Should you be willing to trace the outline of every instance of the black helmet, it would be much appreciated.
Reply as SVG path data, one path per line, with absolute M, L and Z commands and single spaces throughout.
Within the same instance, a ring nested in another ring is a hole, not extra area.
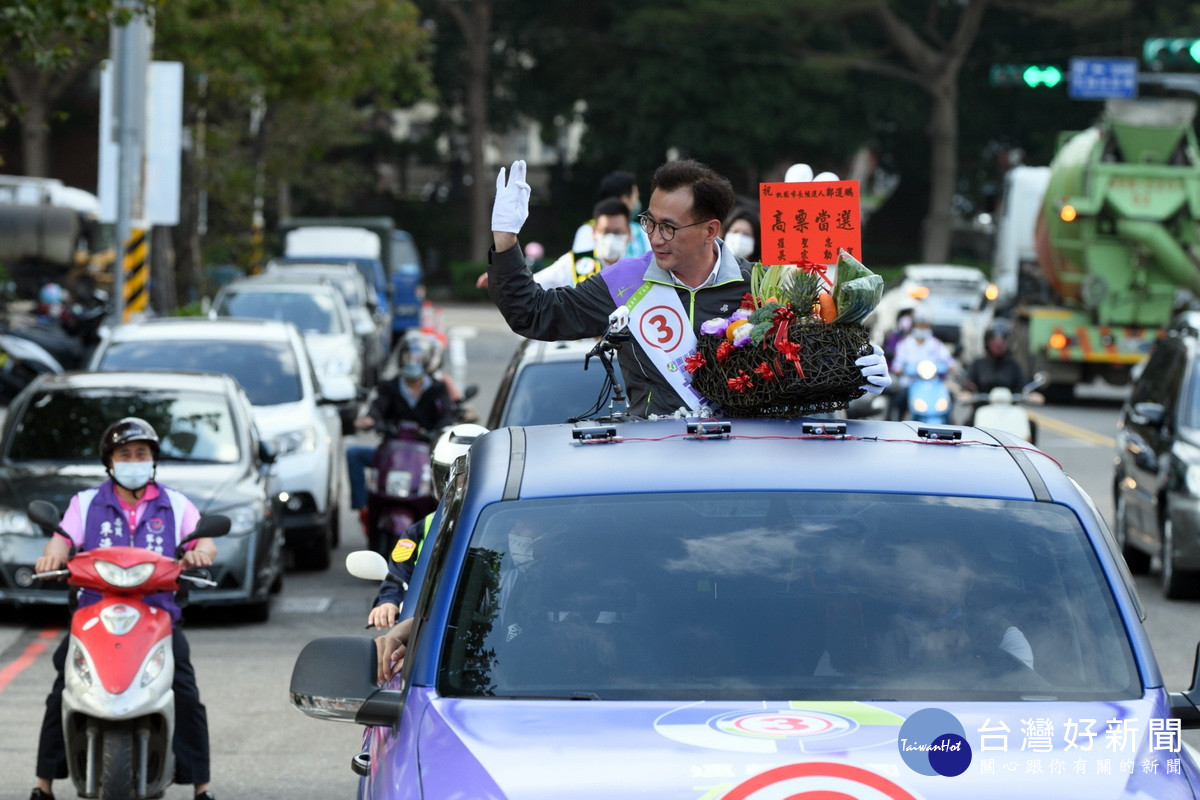
M 995 338 L 1002 338 L 1007 342 L 1010 338 L 1012 330 L 1011 324 L 1008 319 L 999 318 L 993 319 L 986 329 L 984 335 L 984 341 L 985 347 L 988 340 Z
M 105 431 L 101 438 L 99 447 L 102 464 L 106 467 L 111 467 L 111 456 L 116 447 L 123 444 L 139 441 L 144 441 L 148 443 L 152 451 L 153 459 L 157 462 L 159 455 L 159 437 L 151 425 L 143 419 L 135 417 L 126 417 L 110 425 Z

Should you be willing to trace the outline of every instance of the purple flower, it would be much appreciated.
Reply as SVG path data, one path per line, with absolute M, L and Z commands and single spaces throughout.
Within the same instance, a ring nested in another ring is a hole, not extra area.
M 751 334 L 753 326 L 749 324 L 745 324 L 740 326 L 736 329 L 732 343 L 736 347 L 743 347 L 751 342 Z
M 731 322 L 741 319 L 748 319 L 752 313 L 752 309 L 739 308 L 730 316 L 728 321 Z
M 730 320 L 719 318 L 713 318 L 701 324 L 701 333 L 704 334 L 718 336 L 724 336 Z

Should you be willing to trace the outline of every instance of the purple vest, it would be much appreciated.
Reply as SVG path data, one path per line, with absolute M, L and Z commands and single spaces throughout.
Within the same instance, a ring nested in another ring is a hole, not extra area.
M 180 493 L 158 484 L 159 495 L 146 502 L 142 509 L 137 527 L 130 539 L 127 518 L 115 493 L 113 482 L 109 480 L 94 489 L 83 492 L 79 495 L 84 524 L 82 551 L 111 546 L 131 546 L 142 547 L 172 558 L 180 537 L 179 525 L 186 500 Z M 173 622 L 178 622 L 181 613 L 173 593 L 161 592 L 145 596 L 145 602 L 162 609 L 170 614 Z M 84 588 L 79 595 L 79 607 L 98 602 L 100 594 Z

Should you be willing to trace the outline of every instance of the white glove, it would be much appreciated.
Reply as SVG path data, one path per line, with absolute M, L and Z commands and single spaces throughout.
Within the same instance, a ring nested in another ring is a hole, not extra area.
M 814 176 L 813 170 L 809 165 L 802 163 L 797 163 L 788 168 L 784 180 L 785 182 L 834 181 L 840 180 L 838 176 L 834 173 L 826 171 Z
M 501 168 L 498 174 L 496 185 L 496 194 L 492 214 L 492 230 L 517 234 L 528 217 L 531 188 L 525 180 L 526 174 L 526 161 L 517 160 L 512 163 L 509 179 L 506 184 L 505 168 Z
M 873 353 L 859 357 L 854 364 L 860 367 L 862 376 L 867 382 L 859 388 L 865 392 L 875 395 L 881 394 L 892 382 L 884 353 L 878 345 L 872 345 Z

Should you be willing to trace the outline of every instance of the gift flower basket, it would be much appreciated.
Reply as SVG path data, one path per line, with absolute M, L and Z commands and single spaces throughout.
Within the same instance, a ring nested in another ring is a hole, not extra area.
M 696 352 L 685 361 L 693 388 L 732 417 L 791 417 L 846 408 L 850 401 L 862 395 L 863 379 L 855 360 L 871 352 L 867 329 L 861 322 L 874 310 L 883 293 L 883 280 L 842 249 L 839 254 L 834 280 L 828 279 L 824 265 L 774 266 L 753 265 L 750 290 L 738 310 L 727 318 L 715 318 L 702 324 Z

